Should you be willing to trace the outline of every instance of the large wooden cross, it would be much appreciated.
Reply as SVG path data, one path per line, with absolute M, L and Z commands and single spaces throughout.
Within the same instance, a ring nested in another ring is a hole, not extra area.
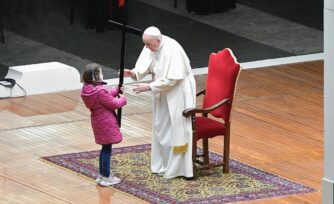
M 131 33 L 140 36 L 142 35 L 142 30 L 132 27 L 123 24 L 115 21 L 109 20 L 108 19 L 108 23 L 121 29 L 122 33 L 121 50 L 120 68 L 119 73 L 119 91 L 122 86 L 123 86 L 124 78 L 124 64 L 125 58 L 126 40 L 126 33 Z M 120 128 L 121 126 L 121 120 L 122 110 L 120 107 L 117 112 L 118 121 Z

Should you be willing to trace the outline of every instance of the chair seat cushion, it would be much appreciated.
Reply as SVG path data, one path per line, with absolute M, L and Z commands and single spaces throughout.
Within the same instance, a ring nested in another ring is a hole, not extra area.
M 197 140 L 204 138 L 212 138 L 219 135 L 225 135 L 226 130 L 225 128 L 225 124 L 221 122 L 205 117 L 196 117 L 196 128 Z

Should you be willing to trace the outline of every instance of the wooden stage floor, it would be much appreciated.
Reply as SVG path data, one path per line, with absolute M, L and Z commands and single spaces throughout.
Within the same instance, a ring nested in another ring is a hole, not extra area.
M 254 204 L 271 203 L 290 203 L 294 204 L 307 203 L 321 203 L 321 188 L 323 172 L 323 61 L 309 62 L 257 69 L 243 70 L 239 79 L 232 121 L 231 144 L 231 157 L 235 159 L 266 171 L 309 186 L 318 189 L 319 192 L 245 202 Z M 33 203 L 78 203 L 82 204 L 107 203 L 142 203 L 137 200 L 111 188 L 101 188 L 92 181 L 60 168 L 41 161 L 38 157 L 84 151 L 97 150 L 101 147 L 94 143 L 90 123 L 89 112 L 82 103 L 79 94 L 79 90 L 66 92 L 31 96 L 23 98 L 0 100 L 0 203 Z M 151 137 L 151 95 L 147 93 L 138 95 L 131 93 L 129 84 L 125 94 L 128 98 L 128 105 L 123 109 L 122 130 L 124 137 L 123 143 L 114 146 L 116 147 L 150 143 Z M 211 146 L 215 152 L 222 152 L 221 137 L 210 141 Z M 206 75 L 196 76 L 198 90 L 204 88 Z M 198 105 L 202 104 L 199 99 Z

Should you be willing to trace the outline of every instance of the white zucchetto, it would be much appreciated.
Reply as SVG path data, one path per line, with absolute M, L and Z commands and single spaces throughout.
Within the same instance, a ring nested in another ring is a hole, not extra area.
M 157 27 L 152 26 L 147 28 L 146 28 L 143 34 L 144 35 L 157 36 L 161 36 L 161 32 L 160 31 Z

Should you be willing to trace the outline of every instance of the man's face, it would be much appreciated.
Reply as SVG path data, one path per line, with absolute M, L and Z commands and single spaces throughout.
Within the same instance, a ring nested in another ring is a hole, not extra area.
M 143 35 L 143 42 L 147 48 L 154 52 L 158 51 L 160 44 L 160 40 L 151 36 L 147 35 Z

